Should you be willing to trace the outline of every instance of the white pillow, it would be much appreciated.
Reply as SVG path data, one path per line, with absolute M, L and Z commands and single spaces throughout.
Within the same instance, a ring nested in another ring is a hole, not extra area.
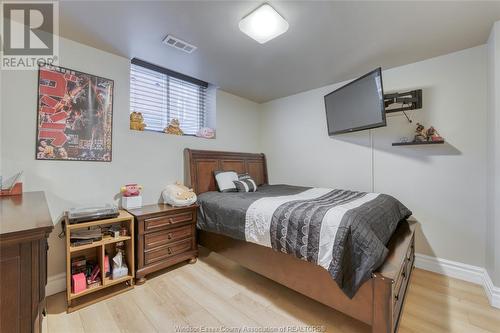
M 237 188 L 233 182 L 238 180 L 238 175 L 236 172 L 232 171 L 215 171 L 214 173 L 218 188 L 220 192 L 237 192 Z

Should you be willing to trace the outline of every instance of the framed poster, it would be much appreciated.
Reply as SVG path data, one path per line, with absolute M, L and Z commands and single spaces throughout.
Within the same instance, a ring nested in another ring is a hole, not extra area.
M 69 69 L 57 66 L 47 65 L 39 67 L 38 84 L 37 126 L 36 141 L 36 159 L 45 160 L 105 161 L 110 163 L 112 156 L 112 127 L 113 105 L 113 90 L 114 84 L 112 80 Z

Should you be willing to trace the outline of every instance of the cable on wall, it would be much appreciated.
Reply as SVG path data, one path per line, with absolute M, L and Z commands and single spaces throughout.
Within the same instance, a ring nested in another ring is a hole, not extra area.
M 370 128 L 369 132 L 369 136 L 371 153 L 371 192 L 375 192 L 374 186 L 375 188 L 374 171 L 374 143 L 372 130 Z

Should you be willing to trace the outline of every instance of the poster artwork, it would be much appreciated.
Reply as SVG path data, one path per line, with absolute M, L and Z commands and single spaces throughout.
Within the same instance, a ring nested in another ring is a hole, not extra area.
M 47 66 L 39 67 L 38 90 L 36 152 L 36 158 L 42 160 L 111 161 L 112 149 L 113 80 L 111 80 L 57 66 Z

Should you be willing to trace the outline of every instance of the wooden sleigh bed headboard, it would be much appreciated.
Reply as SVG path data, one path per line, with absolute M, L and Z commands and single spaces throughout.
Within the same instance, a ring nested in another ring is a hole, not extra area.
M 268 184 L 268 180 L 266 159 L 264 154 L 216 151 L 200 150 L 194 150 L 186 148 L 184 152 L 185 183 L 188 187 L 192 187 L 196 194 L 217 190 L 214 175 L 214 171 L 221 170 L 234 171 L 239 174 L 244 173 L 248 173 L 255 181 L 259 185 Z

